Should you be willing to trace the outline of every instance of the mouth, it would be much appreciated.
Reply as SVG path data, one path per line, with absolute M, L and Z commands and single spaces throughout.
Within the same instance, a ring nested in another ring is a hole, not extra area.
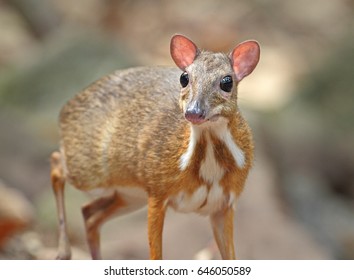
M 210 121 L 211 122 L 216 122 L 219 118 L 222 115 L 218 114 L 215 114 L 208 118 L 190 118 L 190 117 L 186 120 L 189 121 L 191 124 L 196 125 L 200 125 L 206 123 Z
M 195 119 L 190 118 L 188 119 L 187 120 L 187 121 L 194 125 L 200 125 L 208 121 L 208 119 L 195 118 Z

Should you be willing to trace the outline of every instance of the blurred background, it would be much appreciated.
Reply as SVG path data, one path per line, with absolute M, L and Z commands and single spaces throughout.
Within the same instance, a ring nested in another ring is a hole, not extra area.
M 310 1 L 256 0 L 135 1 L 129 0 L 0 0 L 0 259 L 49 259 L 55 257 L 58 230 L 55 204 L 49 178 L 49 159 L 51 152 L 58 148 L 57 116 L 62 105 L 77 92 L 98 78 L 117 69 L 138 65 L 173 65 L 169 52 L 169 40 L 174 33 L 181 33 L 191 38 L 200 48 L 228 52 L 238 43 L 247 39 L 257 39 L 261 45 L 261 60 L 254 73 L 239 85 L 239 105 L 254 131 L 256 146 L 256 160 L 245 190 L 239 201 L 235 221 L 236 252 L 240 259 L 354 259 L 354 0 L 314 0 Z M 164 234 L 164 256 L 168 259 L 219 259 L 213 239 L 207 218 L 194 215 L 177 214 L 170 210 L 167 216 Z M 148 247 L 146 225 L 146 210 L 112 221 L 102 228 L 102 256 L 107 259 L 148 259 Z M 88 259 L 80 207 L 88 198 L 67 185 L 66 197 L 69 232 L 75 259 Z

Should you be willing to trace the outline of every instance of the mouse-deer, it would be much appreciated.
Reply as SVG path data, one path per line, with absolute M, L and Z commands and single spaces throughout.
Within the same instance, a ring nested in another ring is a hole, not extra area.
M 62 109 L 60 115 L 60 152 L 53 152 L 51 159 L 51 179 L 56 198 L 59 221 L 59 260 L 72 257 L 67 234 L 64 204 L 64 185 L 66 180 L 77 188 L 94 196 L 94 200 L 82 208 L 90 251 L 93 259 L 100 259 L 100 226 L 114 216 L 131 212 L 147 204 L 148 210 L 148 235 L 151 259 L 162 259 L 162 235 L 166 209 L 170 207 L 180 212 L 194 212 L 209 216 L 215 239 L 223 259 L 235 259 L 233 240 L 233 223 L 235 204 L 242 191 L 253 160 L 253 145 L 251 131 L 239 111 L 237 101 L 237 87 L 239 82 L 253 71 L 259 61 L 260 49 L 257 41 L 246 41 L 236 46 L 229 55 L 201 50 L 189 39 L 181 35 L 176 35 L 171 38 L 170 53 L 178 68 L 162 67 L 141 67 L 118 71 L 99 80 L 71 99 Z

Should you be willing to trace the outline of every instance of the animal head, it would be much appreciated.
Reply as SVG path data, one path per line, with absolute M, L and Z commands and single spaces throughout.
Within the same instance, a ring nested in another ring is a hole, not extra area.
M 181 35 L 176 35 L 172 37 L 170 47 L 171 56 L 176 64 L 183 72 L 180 77 L 181 90 L 180 99 L 180 105 L 183 113 L 186 119 L 193 124 L 198 125 L 210 121 L 217 121 L 220 116 L 227 117 L 235 113 L 237 109 L 237 86 L 240 81 L 254 70 L 259 60 L 260 54 L 260 49 L 259 44 L 255 41 L 245 41 L 236 46 L 228 55 L 223 53 L 215 53 L 201 50 L 189 39 Z

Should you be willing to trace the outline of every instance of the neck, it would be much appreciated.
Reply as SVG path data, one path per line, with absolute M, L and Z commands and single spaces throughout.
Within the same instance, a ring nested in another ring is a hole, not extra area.
M 200 125 L 194 125 L 190 124 L 190 137 L 188 147 L 185 153 L 181 157 L 179 166 L 182 171 L 187 169 L 190 165 L 193 157 L 197 156 L 203 158 L 205 163 L 207 161 L 214 162 L 218 162 L 220 166 L 228 165 L 231 163 L 224 163 L 224 161 L 232 161 L 239 168 L 243 168 L 245 164 L 245 156 L 243 151 L 238 147 L 230 129 L 230 121 L 224 117 L 220 117 L 219 120 L 206 122 Z M 205 148 L 204 149 L 197 148 L 200 146 Z M 206 143 L 206 145 L 201 145 L 201 143 Z M 203 153 L 201 155 L 197 153 Z

